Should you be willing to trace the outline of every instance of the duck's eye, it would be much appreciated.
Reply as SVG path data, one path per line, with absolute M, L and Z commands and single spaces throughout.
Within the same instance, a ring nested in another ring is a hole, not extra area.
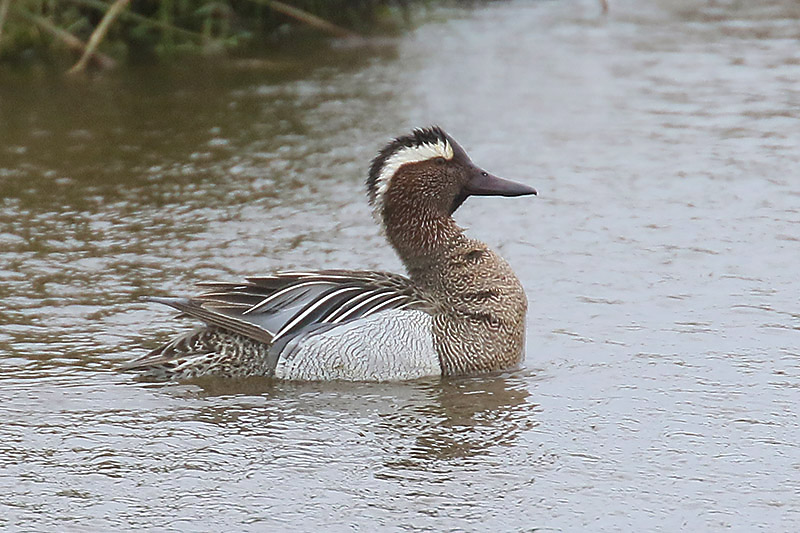
M 447 162 L 446 161 L 443 157 L 436 157 L 435 159 L 435 163 L 438 165 L 443 165 Z

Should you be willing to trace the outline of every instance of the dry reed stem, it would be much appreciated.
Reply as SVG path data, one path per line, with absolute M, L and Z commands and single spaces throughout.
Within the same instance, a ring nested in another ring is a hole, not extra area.
M 70 33 L 56 26 L 48 20 L 21 9 L 14 9 L 13 14 L 29 21 L 65 44 L 69 48 L 81 52 L 85 52 L 87 46 L 81 40 Z M 99 52 L 97 52 L 92 56 L 101 68 L 112 68 L 117 64 L 112 58 Z
M 199 41 L 205 40 L 205 36 L 200 33 L 184 29 L 165 22 L 148 18 L 131 11 L 124 11 L 119 14 L 119 19 L 127 19 L 133 21 L 155 28 L 172 31 L 176 33 L 193 39 Z M 93 8 L 105 13 L 109 10 L 109 5 L 99 0 L 68 0 L 73 3 Z
M 270 8 L 278 12 L 291 17 L 308 25 L 327 32 L 337 37 L 349 38 L 360 37 L 357 33 L 351 31 L 329 22 L 319 17 L 300 9 L 275 0 L 250 0 L 253 2 Z
M 111 25 L 117 17 L 127 6 L 130 0 L 116 0 L 106 13 L 101 21 L 95 29 L 91 36 L 82 56 L 79 60 L 68 72 L 69 75 L 84 71 L 89 60 L 107 33 Z

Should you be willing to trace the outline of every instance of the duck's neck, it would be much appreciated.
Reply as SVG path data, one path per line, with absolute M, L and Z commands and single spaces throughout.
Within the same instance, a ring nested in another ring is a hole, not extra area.
M 417 273 L 430 270 L 437 270 L 450 254 L 451 250 L 465 239 L 463 231 L 450 216 L 439 213 L 433 209 L 410 206 L 398 206 L 393 209 L 384 211 L 384 224 L 387 238 L 396 251 L 407 268 L 412 279 L 417 277 Z

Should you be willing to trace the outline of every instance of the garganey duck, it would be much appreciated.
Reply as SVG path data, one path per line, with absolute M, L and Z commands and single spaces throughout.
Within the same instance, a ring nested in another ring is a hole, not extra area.
M 238 378 L 258 375 L 294 380 L 331 380 L 378 381 L 403 380 L 439 375 L 464 375 L 513 367 L 523 359 L 527 302 L 523 288 L 507 262 L 481 242 L 467 237 L 451 216 L 469 196 L 517 196 L 537 194 L 534 188 L 496 177 L 474 165 L 462 147 L 437 126 L 396 138 L 383 148 L 371 163 L 367 183 L 368 196 L 376 219 L 407 269 L 408 276 L 376 271 L 332 270 L 288 272 L 249 278 L 240 283 L 201 283 L 206 292 L 191 298 L 152 298 L 204 323 L 200 328 L 178 337 L 124 366 L 160 379 L 186 379 L 207 376 Z

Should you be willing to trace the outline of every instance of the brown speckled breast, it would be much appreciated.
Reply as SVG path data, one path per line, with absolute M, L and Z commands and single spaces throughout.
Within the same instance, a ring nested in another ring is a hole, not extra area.
M 440 307 L 434 315 L 434 340 L 444 375 L 461 375 L 502 369 L 516 366 L 524 357 L 525 321 L 527 302 L 523 288 L 508 263 L 479 241 L 462 237 L 457 239 L 438 260 L 436 265 L 427 265 L 422 269 L 410 269 L 410 273 L 415 282 L 432 292 Z

